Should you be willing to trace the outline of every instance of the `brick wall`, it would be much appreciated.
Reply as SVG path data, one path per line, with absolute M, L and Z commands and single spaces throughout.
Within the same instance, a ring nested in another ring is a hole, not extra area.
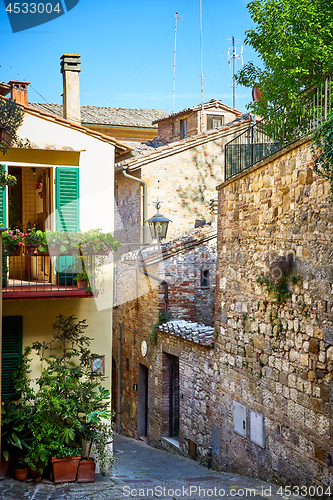
M 139 391 L 135 388 L 139 381 L 139 363 L 149 368 L 148 387 L 149 397 L 148 402 L 149 406 L 148 437 L 150 444 L 161 446 L 161 437 L 168 436 L 169 430 L 168 374 L 170 359 L 176 358 L 179 368 L 180 422 L 179 435 L 181 451 L 188 453 L 189 439 L 197 444 L 197 456 L 205 457 L 210 441 L 209 400 L 210 396 L 206 389 L 209 385 L 212 374 L 213 349 L 190 341 L 161 332 L 157 334 L 157 343 L 150 343 L 150 336 L 153 325 L 157 322 L 159 312 L 164 310 L 164 287 L 157 282 L 144 276 L 138 272 L 134 264 L 129 269 L 128 265 L 119 263 L 116 296 L 117 307 L 113 315 L 113 360 L 115 380 L 113 386 L 113 408 L 117 413 L 118 395 L 118 382 L 119 324 L 121 328 L 121 432 L 135 438 L 139 438 L 138 425 Z M 216 234 L 214 228 L 206 226 L 175 240 L 164 248 L 164 262 L 147 267 L 148 272 L 156 276 L 164 277 L 168 283 L 169 299 L 169 310 L 174 318 L 201 322 L 207 325 L 213 325 L 216 258 Z M 209 281 L 207 287 L 201 287 L 201 270 L 209 270 Z M 141 345 L 144 340 L 148 345 L 147 356 L 142 356 Z
M 214 382 L 216 386 L 217 406 L 212 412 L 213 421 L 218 422 L 221 434 L 221 451 L 214 457 L 219 468 L 231 469 L 287 484 L 318 485 L 326 486 L 332 484 L 333 402 L 332 374 L 333 370 L 333 310 L 332 289 L 333 281 L 332 238 L 333 207 L 328 183 L 314 174 L 309 142 L 303 141 L 219 187 L 218 248 L 216 305 L 216 336 Z M 244 437 L 233 430 L 233 401 L 246 406 L 246 431 Z M 255 444 L 259 429 L 250 423 L 251 412 L 253 418 L 264 419 L 264 447 Z M 279 293 L 279 279 L 283 270 L 287 293 L 282 301 Z M 266 284 L 274 289 L 269 293 L 261 282 L 264 276 L 267 280 Z

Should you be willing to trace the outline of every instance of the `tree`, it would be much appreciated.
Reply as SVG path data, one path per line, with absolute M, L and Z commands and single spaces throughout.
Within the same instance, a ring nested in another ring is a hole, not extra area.
M 252 62 L 247 63 L 236 76 L 238 83 L 247 87 L 259 86 L 264 97 L 259 103 L 252 103 L 247 106 L 262 116 L 270 115 L 272 111 L 294 97 L 306 88 L 318 82 L 324 75 L 333 70 L 333 0 L 253 0 L 247 5 L 252 19 L 256 24 L 255 29 L 246 30 L 245 44 L 252 46 L 262 60 L 262 67 L 258 67 Z

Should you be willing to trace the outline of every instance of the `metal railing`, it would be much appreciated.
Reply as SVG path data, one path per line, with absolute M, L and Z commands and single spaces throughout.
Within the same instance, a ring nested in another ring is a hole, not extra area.
M 3 299 L 6 300 L 16 297 L 33 295 L 55 297 L 84 295 L 87 290 L 93 289 L 95 285 L 94 268 L 94 256 L 87 256 L 84 261 L 86 271 L 89 277 L 89 283 L 79 282 L 76 279 L 78 275 L 77 264 L 72 256 L 51 257 L 47 255 L 39 255 L 35 254 L 29 255 L 22 253 L 20 255 L 14 256 L 9 256 L 5 258 L 5 269 L 3 269 L 2 284 Z
M 271 117 L 267 117 L 251 125 L 244 131 L 225 145 L 225 180 L 227 180 L 296 141 L 308 135 L 327 119 L 333 110 L 333 83 L 332 74 L 329 74 L 316 85 L 309 88 L 300 93 L 295 99 L 289 101 L 286 105 L 271 113 Z

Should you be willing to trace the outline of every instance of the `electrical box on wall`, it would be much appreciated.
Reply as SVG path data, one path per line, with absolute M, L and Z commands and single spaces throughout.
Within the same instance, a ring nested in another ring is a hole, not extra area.
M 259 446 L 263 448 L 265 447 L 264 424 L 264 418 L 263 414 L 260 414 L 252 410 L 250 410 L 250 440 Z
M 246 414 L 246 407 L 237 402 L 233 401 L 233 427 L 235 432 L 243 436 L 244 437 L 246 437 L 247 433 Z

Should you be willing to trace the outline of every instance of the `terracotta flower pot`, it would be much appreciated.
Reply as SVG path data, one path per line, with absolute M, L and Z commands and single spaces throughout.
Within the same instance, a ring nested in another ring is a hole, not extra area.
M 95 482 L 95 461 L 91 459 L 92 460 L 82 460 L 79 462 L 77 483 L 78 482 Z
M 51 458 L 53 478 L 53 483 L 70 482 L 75 482 L 78 467 L 81 456 L 79 455 L 77 456 L 68 457 L 60 458 Z
M 1 480 L 5 479 L 11 460 L 11 458 L 10 457 L 8 461 L 3 458 L 5 457 L 1 457 L 0 466 L 0 480 Z
M 24 248 L 24 254 L 27 255 L 34 255 L 37 250 L 38 245 L 26 244 Z
M 14 469 L 15 477 L 16 479 L 20 481 L 24 481 L 27 478 L 28 474 L 28 467 L 27 467 L 23 469 Z
M 77 287 L 80 289 L 86 289 L 88 285 L 88 280 L 86 279 L 77 279 Z
M 39 468 L 37 467 L 34 469 L 29 468 L 29 470 L 28 474 L 31 479 L 36 479 L 40 477 L 41 476 L 41 472 Z

